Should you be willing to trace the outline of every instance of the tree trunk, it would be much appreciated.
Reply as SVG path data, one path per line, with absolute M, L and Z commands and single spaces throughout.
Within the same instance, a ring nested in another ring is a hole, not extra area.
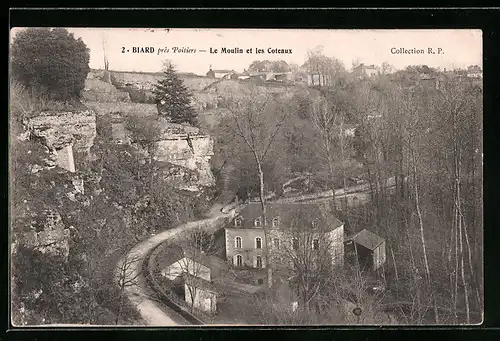
M 457 308 L 458 286 L 458 228 L 457 230 L 458 222 L 458 209 L 456 208 L 453 210 L 455 211 L 454 218 L 454 246 L 455 254 L 454 252 L 455 259 L 455 263 L 454 276 L 455 274 L 454 282 L 453 305 L 454 320 L 456 324 L 457 322 Z
M 256 160 L 258 168 L 259 178 L 260 194 L 260 198 L 262 213 L 262 221 L 264 232 L 264 239 L 263 243 L 265 243 L 264 252 L 264 258 L 266 263 L 268 282 L 268 288 L 271 288 L 273 281 L 273 273 L 271 261 L 269 254 L 269 248 L 271 244 L 266 216 L 266 207 L 264 189 L 264 176 L 261 163 L 259 158 L 255 155 Z
M 341 159 L 341 164 L 343 180 L 344 196 L 344 210 L 347 210 L 347 192 L 346 194 L 347 186 L 346 175 L 344 163 L 345 159 L 344 150 L 344 137 L 343 122 L 343 118 L 341 122 L 340 135 L 340 139 Z
M 466 244 L 468 253 L 468 257 L 469 269 L 471 276 L 473 282 L 476 277 L 475 278 L 475 273 L 473 270 L 471 254 L 471 249 L 470 247 L 468 235 L 464 217 L 461 218 L 464 219 L 463 223 L 463 227 Z M 481 307 L 481 301 L 477 284 L 476 282 L 474 286 L 475 287 L 475 291 L 477 303 L 477 307 L 480 311 Z
M 413 153 L 413 159 L 414 181 L 414 189 L 416 208 L 418 218 L 419 222 L 421 242 L 423 251 L 424 262 L 426 273 L 427 281 L 429 288 L 429 290 L 433 291 L 431 277 L 428 262 L 427 256 L 426 245 L 424 234 L 423 220 L 420 208 L 418 187 L 417 180 L 417 172 L 416 159 Z M 431 294 L 434 305 L 435 321 L 437 325 L 439 323 L 439 319 L 435 294 L 432 292 Z
M 397 268 L 397 266 L 393 250 L 392 245 L 390 248 L 391 252 L 391 256 L 393 261 L 395 273 L 396 283 L 400 282 L 399 281 L 398 273 Z
M 124 288 L 122 285 L 120 288 L 120 293 L 118 307 L 118 311 L 116 315 L 115 321 L 115 325 L 118 325 L 120 316 L 121 314 L 123 302 L 123 292 Z
M 462 284 L 464 288 L 464 296 L 466 312 L 466 320 L 467 324 L 470 324 L 469 297 L 468 299 L 468 286 L 467 282 L 465 278 L 464 263 L 463 241 L 462 230 L 462 217 L 460 197 L 461 197 L 460 190 L 460 167 L 461 161 L 460 163 L 461 154 L 459 149 L 458 154 L 458 159 L 456 163 L 457 170 L 456 171 L 457 178 L 456 179 L 457 193 L 455 202 L 457 207 L 458 219 L 459 240 L 460 254 L 460 263 Z

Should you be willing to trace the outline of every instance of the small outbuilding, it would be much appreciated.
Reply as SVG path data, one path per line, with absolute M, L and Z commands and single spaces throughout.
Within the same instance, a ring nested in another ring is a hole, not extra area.
M 213 314 L 216 313 L 217 307 L 217 291 L 213 283 L 203 278 L 191 275 L 188 273 L 184 273 L 183 276 L 184 280 L 185 294 L 185 299 L 186 303 L 191 307 L 192 303 L 194 308 L 199 310 Z
M 375 271 L 381 267 L 386 262 L 385 239 L 368 230 L 364 229 L 345 241 L 345 248 L 357 255 L 358 260 L 361 265 Z
M 185 301 L 191 308 L 192 304 L 194 308 L 209 313 L 216 313 L 216 308 L 218 294 L 215 286 L 212 281 L 212 271 L 209 265 L 213 263 L 209 257 L 200 259 L 196 261 L 188 257 L 184 257 L 162 270 L 162 275 L 172 282 L 174 285 L 178 286 L 178 290 L 183 287 L 184 289 L 184 297 Z M 222 269 L 216 268 L 218 274 Z

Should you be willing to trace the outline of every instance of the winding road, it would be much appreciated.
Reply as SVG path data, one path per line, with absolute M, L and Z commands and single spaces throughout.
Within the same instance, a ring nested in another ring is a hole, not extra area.
M 175 237 L 178 233 L 188 231 L 197 227 L 207 225 L 229 215 L 221 212 L 222 206 L 218 204 L 213 206 L 209 214 L 208 218 L 196 221 L 186 223 L 175 228 L 154 235 L 134 246 L 118 263 L 115 271 L 118 274 L 123 267 L 125 261 L 131 264 L 127 268 L 125 276 L 126 279 L 132 279 L 136 278 L 137 284 L 125 287 L 125 295 L 138 310 L 145 324 L 149 326 L 168 326 L 189 325 L 191 324 L 183 317 L 157 300 L 152 289 L 147 284 L 146 278 L 141 271 L 144 259 L 156 246 L 171 238 Z
M 145 259 L 155 247 L 167 240 L 174 238 L 178 234 L 202 226 L 208 226 L 220 219 L 231 216 L 231 212 L 225 213 L 222 212 L 223 205 L 217 204 L 211 208 L 207 218 L 201 220 L 190 222 L 152 236 L 136 245 L 118 262 L 115 270 L 118 275 L 126 260 L 130 263 L 125 272 L 125 279 L 135 279 L 136 284 L 125 287 L 125 295 L 138 310 L 145 324 L 149 326 L 168 326 L 191 325 L 185 318 L 164 304 L 158 301 L 154 292 L 149 286 L 145 277 L 141 270 Z M 326 198 L 317 198 L 318 194 L 313 194 L 312 198 L 306 197 L 315 201 L 323 200 Z M 287 198 L 287 200 L 305 199 L 304 196 Z M 366 191 L 366 183 L 358 189 Z M 358 195 L 361 193 L 350 193 L 346 196 Z M 331 193 L 325 197 L 331 196 Z

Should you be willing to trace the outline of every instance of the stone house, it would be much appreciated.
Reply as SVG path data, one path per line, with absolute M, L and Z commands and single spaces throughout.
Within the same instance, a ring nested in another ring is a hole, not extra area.
M 272 261 L 287 261 L 286 251 L 296 250 L 296 239 L 291 226 L 294 218 L 294 214 L 300 210 L 308 211 L 311 216 L 323 216 L 322 222 L 326 222 L 327 226 L 322 226 L 320 230 L 307 230 L 310 226 L 304 226 L 305 232 L 311 232 L 311 248 L 316 249 L 323 243 L 328 246 L 333 265 L 339 265 L 343 264 L 344 242 L 344 224 L 334 217 L 328 215 L 315 204 L 285 203 L 267 203 L 265 222 L 269 229 L 269 240 L 266 239 L 260 203 L 250 203 L 238 213 L 225 230 L 226 259 L 237 268 L 263 268 L 267 267 L 265 255 L 267 250 Z
M 233 70 L 214 70 L 210 69 L 206 74 L 207 77 L 213 78 L 224 79 L 228 79 L 234 74 L 236 74 L 237 73 Z

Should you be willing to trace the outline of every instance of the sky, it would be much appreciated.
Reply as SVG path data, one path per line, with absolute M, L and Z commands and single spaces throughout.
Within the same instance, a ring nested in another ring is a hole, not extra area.
M 424 64 L 430 67 L 441 68 L 465 68 L 470 65 L 482 65 L 482 31 L 465 29 L 449 30 L 432 29 L 426 30 L 346 30 L 300 29 L 207 29 L 89 28 L 68 28 L 76 37 L 80 37 L 91 50 L 90 68 L 103 68 L 103 41 L 109 62 L 109 69 L 117 71 L 132 71 L 155 72 L 161 71 L 165 60 L 172 62 L 180 72 L 190 72 L 203 75 L 210 69 L 228 69 L 242 72 L 255 60 L 280 60 L 301 65 L 306 61 L 308 52 L 320 46 L 326 56 L 338 58 L 349 70 L 354 60 L 367 64 L 381 65 L 384 61 L 401 70 L 408 65 Z M 424 49 L 425 54 L 404 54 L 392 53 L 402 49 L 414 49 Z M 154 53 L 133 53 L 133 47 L 154 47 Z M 220 53 L 222 47 L 243 49 L 243 53 L 236 54 Z M 196 53 L 173 53 L 173 47 L 189 49 L 195 49 Z M 291 54 L 267 53 L 269 49 L 291 49 Z M 264 53 L 256 54 L 255 48 L 263 49 Z M 210 48 L 217 49 L 219 53 L 210 53 Z M 429 48 L 433 49 L 434 54 L 427 53 Z M 252 53 L 247 53 L 246 49 L 252 49 Z

